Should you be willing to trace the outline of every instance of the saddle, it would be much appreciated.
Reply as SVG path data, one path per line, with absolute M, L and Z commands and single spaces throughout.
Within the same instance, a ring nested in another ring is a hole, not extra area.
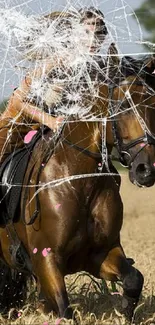
M 4 227 L 7 226 L 7 230 L 10 238 L 11 243 L 9 248 L 13 265 L 15 269 L 21 270 L 25 272 L 32 273 L 32 267 L 30 258 L 23 244 L 20 240 L 14 227 L 14 223 L 19 221 L 20 215 L 21 214 L 20 207 L 20 201 L 23 183 L 27 167 L 32 154 L 32 152 L 39 139 L 44 135 L 45 136 L 50 129 L 44 126 L 33 138 L 29 144 L 25 145 L 25 147 L 21 149 L 16 150 L 13 154 L 9 155 L 3 163 L 0 168 L 0 207 L 1 211 L 0 216 L 0 227 Z M 50 152 L 46 155 L 46 163 L 52 154 L 54 150 L 55 146 L 58 141 L 60 136 L 61 130 L 60 133 L 53 137 L 50 143 Z
M 0 190 L 0 209 L 1 207 L 0 224 L 1 226 L 5 226 L 9 221 L 16 222 L 19 220 L 20 212 L 20 205 L 19 203 L 21 195 L 22 186 L 25 174 L 32 151 L 36 143 L 41 136 L 41 132 L 38 132 L 33 138 L 31 142 L 23 147 L 25 148 L 17 149 L 15 152 L 8 156 L 1 166 L 0 169 L 0 181 L 1 185 Z

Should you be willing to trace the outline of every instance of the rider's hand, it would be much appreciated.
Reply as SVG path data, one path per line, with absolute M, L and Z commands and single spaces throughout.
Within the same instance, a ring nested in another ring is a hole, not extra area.
M 50 127 L 54 132 L 58 131 L 59 127 L 61 126 L 63 121 L 64 121 L 64 117 L 60 116 L 53 118 L 51 124 L 50 122 Z

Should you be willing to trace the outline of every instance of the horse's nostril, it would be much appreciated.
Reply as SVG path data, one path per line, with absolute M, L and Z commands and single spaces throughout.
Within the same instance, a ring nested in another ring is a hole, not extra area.
M 149 165 L 145 164 L 139 164 L 136 169 L 136 173 L 139 173 L 137 174 L 147 177 L 145 176 L 150 176 L 151 174 L 151 169 Z
M 146 169 L 145 166 L 145 164 L 139 164 L 136 169 L 137 172 L 140 173 L 144 173 Z

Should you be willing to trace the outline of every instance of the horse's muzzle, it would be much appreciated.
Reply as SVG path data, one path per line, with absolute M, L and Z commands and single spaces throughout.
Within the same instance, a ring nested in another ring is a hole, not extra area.
M 130 181 L 140 187 L 150 187 L 154 185 L 155 181 L 155 170 L 154 166 L 148 165 L 150 164 L 142 163 L 137 165 L 135 169 L 131 168 L 129 172 L 129 175 Z

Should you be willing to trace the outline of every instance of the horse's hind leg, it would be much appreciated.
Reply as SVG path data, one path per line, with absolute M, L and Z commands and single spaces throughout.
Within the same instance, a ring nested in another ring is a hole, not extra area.
M 17 309 L 22 308 L 25 303 L 27 296 L 27 284 L 28 276 L 23 273 L 20 272 L 15 270 L 10 270 L 12 269 L 1 261 L 0 262 L 0 313 L 3 314 L 7 314 L 11 308 Z M 16 313 L 14 310 L 14 315 L 15 317 Z
M 95 276 L 106 280 L 113 281 L 121 280 L 123 284 L 123 295 L 122 306 L 123 312 L 128 319 L 132 321 L 134 310 L 137 304 L 142 290 L 143 284 L 143 275 L 135 268 L 129 263 L 125 256 L 121 246 L 118 245 L 109 251 L 108 255 L 106 257 L 101 253 L 92 255 L 88 267 L 88 272 L 92 273 Z
M 40 283 L 40 285 L 44 294 L 47 297 L 48 305 L 49 308 L 49 302 L 51 302 L 51 310 L 54 310 L 53 309 L 58 313 L 60 317 L 71 318 L 72 318 L 72 310 L 69 306 L 69 302 L 66 290 L 64 278 L 62 268 L 62 264 L 59 258 L 55 255 L 51 253 L 50 253 L 45 257 L 41 257 L 38 262 L 39 262 L 40 266 L 36 268 L 36 274 Z

